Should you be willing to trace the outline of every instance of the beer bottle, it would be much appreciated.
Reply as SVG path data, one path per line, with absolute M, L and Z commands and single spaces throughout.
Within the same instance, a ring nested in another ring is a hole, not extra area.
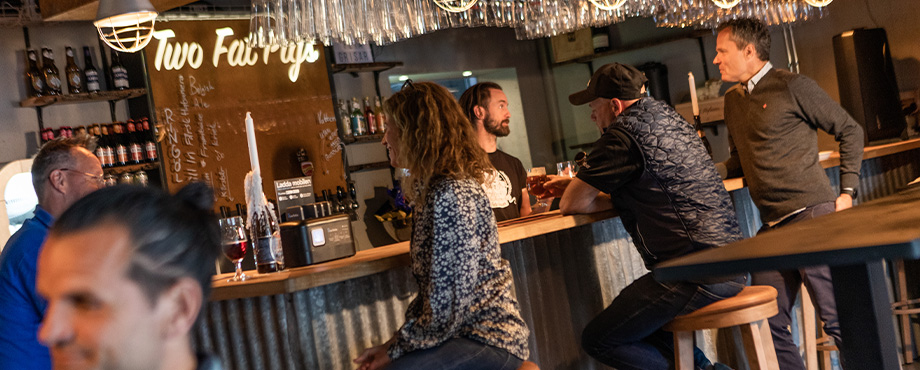
M 123 166 L 129 164 L 128 153 L 128 148 L 125 144 L 125 137 L 124 126 L 119 122 L 113 123 L 114 137 L 115 165 L 119 166 Z
M 29 67 L 26 71 L 26 79 L 29 86 L 28 90 L 31 97 L 38 97 L 43 96 L 45 88 L 45 82 L 41 71 L 38 67 L 37 60 L 37 55 L 36 51 L 31 49 L 27 51 Z
M 140 164 L 144 162 L 145 158 L 144 150 L 141 144 L 140 139 L 137 134 L 136 123 L 132 118 L 127 123 L 127 127 L 126 140 L 128 148 L 128 161 L 132 164 Z
M 85 78 L 84 79 L 86 83 L 86 90 L 91 93 L 99 92 L 101 89 L 98 70 L 94 66 L 90 49 L 89 47 L 83 46 L 84 58 L 84 62 L 85 64 L 83 73 Z
M 347 102 L 343 99 L 339 99 L 338 104 L 339 116 L 343 123 L 341 126 L 344 132 L 344 137 L 349 137 L 353 136 L 352 128 L 350 121 L 350 111 L 348 108 Z
M 46 85 L 45 93 L 49 95 L 60 95 L 62 92 L 58 69 L 54 63 L 52 50 L 49 48 L 42 48 L 42 55 L 43 59 L 42 64 L 42 71 Z
M 111 58 L 112 58 L 111 71 L 113 80 L 114 88 L 117 90 L 123 90 L 129 88 L 128 78 L 128 74 L 126 68 L 121 64 L 120 57 L 118 52 L 113 50 Z
M 65 69 L 68 87 L 68 92 L 71 94 L 78 94 L 84 92 L 83 83 L 83 71 L 76 65 L 73 50 L 70 46 L 66 46 L 65 51 L 67 62 Z
M 363 102 L 364 104 L 364 110 L 365 120 L 368 127 L 368 134 L 375 134 L 377 130 L 376 129 L 376 120 L 375 115 L 369 103 L 369 98 L 365 97 Z
M 377 127 L 377 131 L 380 133 L 385 133 L 386 129 L 385 124 L 385 114 L 382 109 L 380 97 L 378 95 L 375 99 L 375 106 L 374 111 L 377 122 L 376 121 Z
M 102 167 L 108 167 L 106 161 L 106 152 L 105 143 L 99 124 L 92 124 L 90 128 L 90 134 L 96 137 L 97 145 L 95 150 L 95 154 L 97 157 Z
M 142 132 L 143 144 L 147 163 L 148 162 L 156 162 L 158 159 L 158 155 L 156 143 L 155 135 L 151 127 L 150 127 L 148 118 L 142 118 Z
M 359 136 L 367 134 L 367 123 L 364 115 L 362 111 L 356 98 L 352 98 L 352 106 L 351 117 L 352 129 L 354 136 Z
M 103 162 L 103 166 L 108 167 L 114 167 L 115 163 L 115 153 L 113 136 L 111 133 L 111 126 L 103 124 L 104 125 L 100 125 L 101 129 L 101 134 L 102 140 L 105 150 L 105 161 Z

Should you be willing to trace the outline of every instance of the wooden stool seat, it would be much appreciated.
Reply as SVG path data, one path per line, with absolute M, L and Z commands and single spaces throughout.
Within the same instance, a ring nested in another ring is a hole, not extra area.
M 748 286 L 734 297 L 715 302 L 689 314 L 676 317 L 663 328 L 674 333 L 675 347 L 675 363 L 678 370 L 693 369 L 693 332 L 698 330 L 724 328 L 732 327 L 737 342 L 744 347 L 751 370 L 779 369 L 767 319 L 779 313 L 776 301 L 777 291 L 771 286 Z
M 535 363 L 528 361 L 524 361 L 522 365 L 517 369 L 520 370 L 539 370 L 539 368 Z

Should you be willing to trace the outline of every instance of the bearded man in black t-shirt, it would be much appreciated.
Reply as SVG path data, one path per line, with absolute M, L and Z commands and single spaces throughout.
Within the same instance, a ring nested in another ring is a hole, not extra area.
M 489 199 L 497 221 L 501 221 L 526 216 L 531 213 L 531 207 L 526 186 L 526 172 L 520 160 L 497 149 L 497 137 L 504 137 L 510 135 L 510 113 L 506 96 L 498 84 L 491 82 L 481 82 L 467 89 L 460 98 L 460 104 L 476 131 L 480 146 L 486 151 L 495 170 L 483 186 Z

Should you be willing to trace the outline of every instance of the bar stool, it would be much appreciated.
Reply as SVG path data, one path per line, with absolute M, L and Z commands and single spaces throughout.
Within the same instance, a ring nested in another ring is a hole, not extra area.
M 909 364 L 913 363 L 916 356 L 915 345 L 911 332 L 910 316 L 920 313 L 920 299 L 910 299 L 907 292 L 905 266 L 903 260 L 897 260 L 894 264 L 895 273 L 897 277 L 897 286 L 895 292 L 896 297 L 894 302 L 891 307 L 894 315 L 899 318 L 902 335 L 902 347 L 904 359 L 904 363 Z
M 802 343 L 801 347 L 805 354 L 805 360 L 806 370 L 832 370 L 831 352 L 838 351 L 838 347 L 832 343 L 832 338 L 827 335 L 819 326 L 817 322 L 815 306 L 806 287 L 803 283 L 799 292 L 799 298 L 801 302 L 801 319 L 799 324 L 802 329 Z
M 688 370 L 694 368 L 693 355 L 693 342 L 694 332 L 698 330 L 724 328 L 731 327 L 736 343 L 740 342 L 739 348 L 743 348 L 751 370 L 779 370 L 770 330 L 767 319 L 778 313 L 776 300 L 777 292 L 774 288 L 767 286 L 748 286 L 734 297 L 715 302 L 689 314 L 677 317 L 664 326 L 664 330 L 674 332 L 676 370 Z
M 524 361 L 522 365 L 517 369 L 520 370 L 540 370 L 538 366 L 534 363 L 529 361 Z

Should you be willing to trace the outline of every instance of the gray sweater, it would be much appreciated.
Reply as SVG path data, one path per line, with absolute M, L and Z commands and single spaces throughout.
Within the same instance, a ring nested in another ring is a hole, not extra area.
M 857 188 L 865 138 L 862 129 L 852 117 L 811 79 L 783 70 L 771 69 L 746 97 L 739 84 L 725 94 L 725 121 L 730 132 L 731 158 L 716 165 L 723 178 L 744 176 L 749 187 L 751 196 L 765 223 L 776 220 L 799 209 L 826 202 L 833 202 L 837 197 L 818 159 L 817 136 L 816 129 L 821 129 L 834 136 L 840 147 L 840 183 L 842 188 Z

